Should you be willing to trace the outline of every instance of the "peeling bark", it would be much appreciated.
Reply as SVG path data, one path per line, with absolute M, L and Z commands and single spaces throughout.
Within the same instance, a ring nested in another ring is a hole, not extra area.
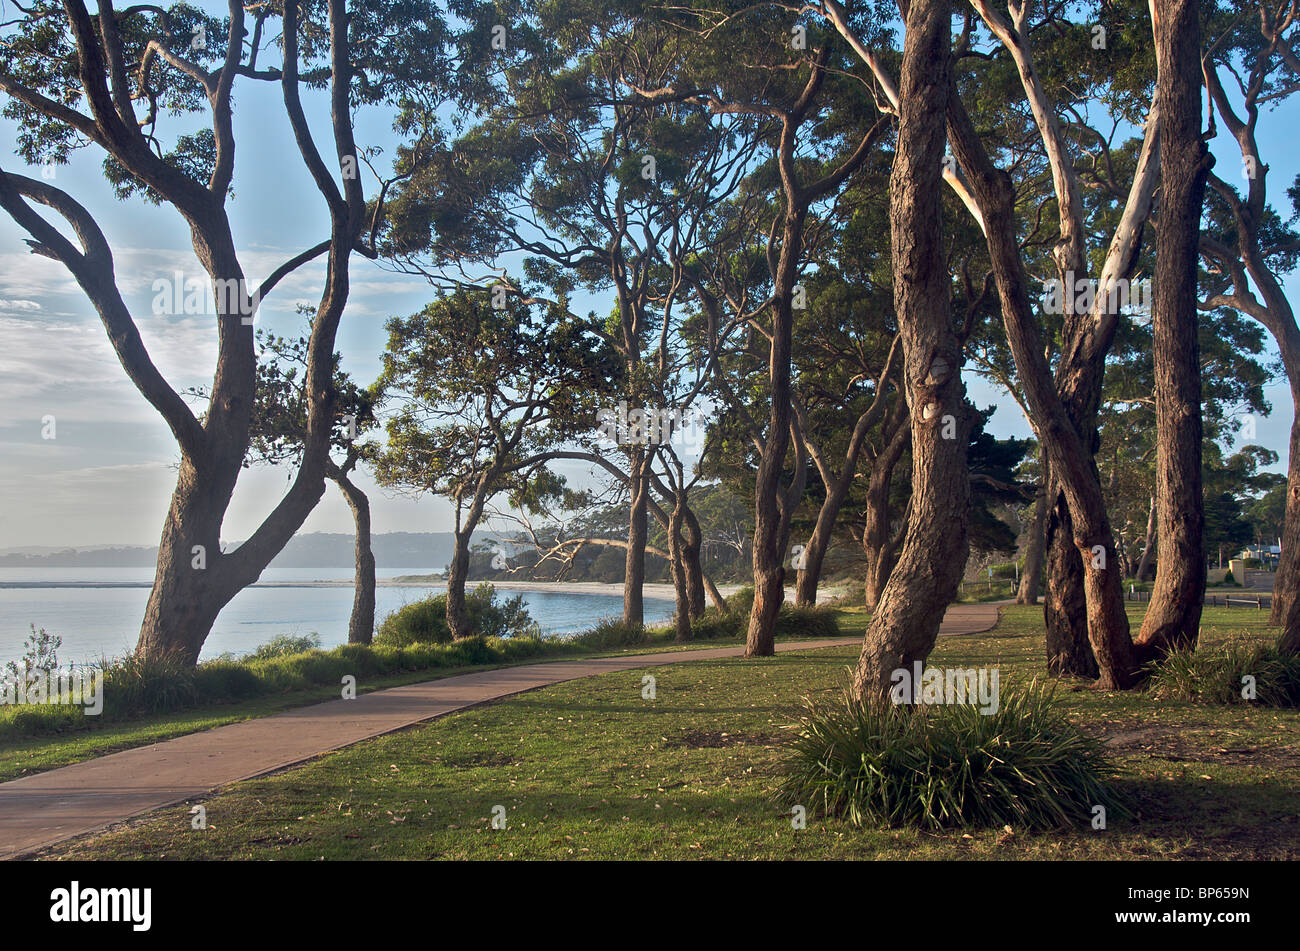
M 1155 0 L 1158 97 L 1162 103 L 1161 192 L 1157 232 L 1153 333 L 1157 435 L 1157 494 L 1160 558 L 1152 597 L 1134 648 L 1139 661 L 1157 660 L 1173 649 L 1196 645 L 1206 582 L 1202 464 L 1201 376 L 1199 355 L 1197 293 L 1199 233 L 1206 178 L 1213 161 L 1201 136 L 1201 90 L 1199 4 L 1193 0 Z
M 951 87 L 950 6 L 947 0 L 912 0 L 907 12 L 900 89 L 897 143 L 890 183 L 891 245 L 895 309 L 902 338 L 913 457 L 911 516 L 902 551 L 867 630 L 853 683 L 854 694 L 863 699 L 886 699 L 893 671 L 925 660 L 933 648 L 944 613 L 957 592 L 968 553 L 969 478 L 966 461 L 971 416 L 964 403 L 965 389 L 961 379 L 962 347 L 953 328 L 940 206 L 944 145 L 944 117 Z

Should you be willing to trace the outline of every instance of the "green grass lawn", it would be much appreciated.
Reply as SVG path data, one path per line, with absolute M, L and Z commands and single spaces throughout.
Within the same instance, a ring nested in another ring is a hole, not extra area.
M 628 671 L 547 687 L 363 743 L 268 777 L 235 785 L 206 800 L 208 829 L 192 830 L 188 803 L 48 851 L 46 857 L 85 859 L 552 858 L 1174 858 L 1275 859 L 1300 857 L 1295 791 L 1300 759 L 1300 713 L 1251 706 L 1211 707 L 1155 700 L 1145 693 L 1104 693 L 1075 682 L 1061 681 L 1058 696 L 1071 718 L 1103 739 L 1129 773 L 1118 785 L 1137 809 L 1133 820 L 1112 820 L 1105 831 L 1085 829 L 1033 834 L 1015 828 L 927 833 L 904 829 L 857 829 L 838 820 L 809 816 L 806 830 L 794 831 L 788 810 L 776 804 L 779 764 L 805 696 L 828 695 L 842 684 L 858 650 L 850 645 L 759 660 L 694 661 L 655 669 L 657 697 L 643 700 L 640 671 Z M 1040 609 L 1011 607 L 989 634 L 942 639 L 931 662 L 943 666 L 999 665 L 1003 688 L 1043 676 Z M 1232 634 L 1271 637 L 1261 611 L 1207 609 L 1202 635 L 1210 643 Z M 852 612 L 844 617 L 845 632 L 860 632 L 865 618 Z M 492 828 L 493 807 L 505 808 L 506 828 Z

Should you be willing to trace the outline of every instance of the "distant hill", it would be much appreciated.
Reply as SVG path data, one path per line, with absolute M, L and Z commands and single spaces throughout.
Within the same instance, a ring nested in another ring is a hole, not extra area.
M 156 562 L 157 546 L 97 546 L 81 549 L 32 548 L 0 550 L 0 567 L 153 567 Z M 371 541 L 379 569 L 410 569 L 414 572 L 442 572 L 450 560 L 453 544 L 451 532 L 414 533 L 396 532 L 375 535 Z M 294 537 L 267 570 L 279 575 L 299 569 L 342 568 L 352 566 L 354 538 L 351 534 L 333 533 L 311 533 Z

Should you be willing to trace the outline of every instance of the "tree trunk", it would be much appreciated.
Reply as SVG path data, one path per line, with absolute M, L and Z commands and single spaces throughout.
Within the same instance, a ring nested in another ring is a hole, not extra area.
M 1290 434 L 1286 500 L 1280 555 L 1276 571 L 1270 617 L 1270 624 L 1282 624 L 1287 626 L 1288 635 L 1300 645 L 1300 632 L 1292 632 L 1287 619 L 1296 613 L 1290 610 L 1293 602 L 1300 601 L 1300 367 L 1287 368 L 1292 380 L 1293 403 L 1295 412 Z
M 350 615 L 348 642 L 352 644 L 371 644 L 373 636 L 376 601 L 376 567 L 371 545 L 371 518 L 368 497 L 350 480 L 345 472 L 331 464 L 328 470 L 329 476 L 338 486 L 350 506 L 354 518 L 355 532 L 354 556 L 355 560 L 353 608 Z
M 1089 636 L 1087 603 L 1084 585 L 1084 570 L 1079 551 L 1075 545 L 1069 506 L 1053 475 L 1049 483 L 1049 494 L 1057 503 L 1049 511 L 1045 535 L 1046 555 L 1044 566 L 1047 580 L 1044 602 L 1045 638 L 1048 672 L 1056 676 L 1075 676 L 1096 679 L 1099 673 Z
M 689 584 L 684 553 L 684 543 L 682 533 L 684 517 L 680 493 L 677 502 L 670 514 L 668 529 L 669 554 L 675 594 L 675 621 L 676 641 L 681 642 L 691 641 L 693 635 L 691 626 Z
M 906 401 L 900 403 L 903 413 L 898 414 L 894 429 L 885 447 L 872 463 L 866 495 L 866 522 L 863 535 L 863 546 L 867 564 L 864 588 L 864 598 L 866 609 L 874 611 L 878 605 L 893 567 L 896 548 L 895 540 L 891 535 L 890 492 L 894 471 L 911 438 L 911 427 L 906 414 Z
M 649 481 L 646 471 L 649 465 L 649 457 L 643 449 L 632 449 L 628 482 L 630 497 L 628 542 L 626 552 L 624 586 L 624 624 L 640 627 L 644 622 L 643 592 L 645 576 L 646 548 L 648 533 L 648 497 Z
M 453 532 L 454 546 L 448 573 L 445 616 L 453 638 L 461 639 L 473 636 L 475 632 L 471 629 L 466 608 L 466 586 L 470 557 L 469 548 L 473 527 L 466 528 L 458 525 Z
M 191 665 L 196 663 L 205 639 L 220 611 L 239 589 L 226 581 L 218 533 L 226 505 L 211 496 L 211 477 L 203 478 L 187 458 L 182 458 L 179 476 L 160 540 L 155 578 L 148 601 L 136 650 L 138 654 L 153 658 L 172 657 Z
M 753 546 L 753 569 L 755 594 L 747 631 L 745 657 L 773 656 L 776 621 L 784 598 L 785 558 L 789 532 L 788 512 L 784 511 L 780 480 L 790 444 L 792 413 L 790 376 L 792 351 L 793 291 L 797 278 L 805 209 L 796 203 L 796 196 L 787 189 L 781 250 L 774 280 L 773 325 L 769 355 L 770 409 L 767 431 L 757 471 L 755 494 L 755 526 Z M 787 119 L 782 140 L 793 139 L 791 120 Z
M 1024 566 L 1021 576 L 1015 604 L 1037 605 L 1042 580 L 1048 511 L 1048 479 L 1046 458 L 1040 447 L 1040 481 L 1036 494 L 1033 514 L 1028 529 Z
M 795 604 L 803 606 L 816 605 L 819 581 L 835 523 L 849 490 L 853 469 L 847 467 L 839 480 L 828 487 L 812 533 L 802 554 L 804 566 L 797 571 Z
M 721 613 L 727 613 L 729 609 L 728 603 L 714 583 L 708 575 L 703 575 L 703 580 L 708 596 L 716 610 Z
M 697 620 L 704 616 L 706 608 L 706 595 L 705 580 L 702 565 L 702 554 L 703 534 L 697 518 L 689 507 L 683 504 L 683 539 L 682 552 L 683 568 L 686 575 L 689 611 L 690 620 Z
M 854 694 L 863 699 L 887 698 L 893 672 L 925 660 L 933 648 L 944 613 L 956 594 L 968 553 L 969 474 L 966 461 L 970 422 L 961 375 L 962 348 L 953 328 L 940 206 L 944 145 L 944 118 L 950 87 L 950 5 L 948 0 L 912 0 L 906 19 L 896 151 L 890 181 L 891 247 L 895 308 L 904 348 L 905 383 L 910 413 L 913 466 L 912 502 L 907 534 L 900 556 L 867 631 L 853 683 Z
M 1157 660 L 1173 649 L 1196 645 L 1206 581 L 1202 463 L 1201 373 L 1199 360 L 1197 290 L 1200 225 L 1206 178 L 1212 162 L 1201 136 L 1201 69 L 1199 5 L 1195 0 L 1156 0 L 1154 8 L 1158 15 L 1156 38 L 1158 98 L 1162 105 L 1161 182 L 1153 292 L 1153 346 L 1157 431 L 1157 493 L 1160 558 L 1152 598 L 1134 647 L 1138 662 Z
M 785 545 L 779 530 L 780 515 L 775 494 L 777 485 L 766 485 L 757 492 L 753 566 L 755 594 L 747 630 L 746 657 L 771 656 L 774 652 L 775 626 L 784 597 L 785 568 L 784 563 Z M 778 437 L 773 432 L 768 439 L 769 446 Z M 760 484 L 769 480 L 763 480 L 760 465 Z
M 1280 652 L 1293 655 L 1300 655 L 1300 596 L 1292 599 L 1288 607 L 1287 615 L 1283 618 L 1283 632 L 1278 643 L 1278 648 Z
M 1135 574 L 1136 580 L 1141 581 L 1149 580 L 1151 576 L 1151 567 L 1155 559 L 1157 543 L 1158 509 L 1156 497 L 1153 495 L 1150 500 L 1148 523 L 1146 531 L 1144 550 Z
M 954 96 L 950 104 L 948 122 L 950 143 L 977 199 L 984 219 L 989 251 L 1007 335 L 1028 403 L 1037 420 L 1042 444 L 1047 450 L 1050 470 L 1064 492 L 1070 519 L 1068 536 L 1082 565 L 1088 636 L 1098 665 L 1100 685 L 1107 689 L 1131 687 L 1136 681 L 1127 614 L 1125 610 L 1116 547 L 1092 453 L 1093 440 L 1083 438 L 1077 419 L 1091 420 L 1096 412 L 1071 414 L 1066 408 L 1089 400 L 1097 393 L 1098 352 L 1104 354 L 1109 342 L 1092 336 L 1079 343 L 1057 390 L 1045 356 L 1041 332 L 1032 309 L 1015 228 L 1015 195 L 1008 176 L 993 166 L 965 110 Z M 1053 563 L 1053 539 L 1049 538 L 1049 579 Z M 1057 545 L 1065 542 L 1058 525 Z

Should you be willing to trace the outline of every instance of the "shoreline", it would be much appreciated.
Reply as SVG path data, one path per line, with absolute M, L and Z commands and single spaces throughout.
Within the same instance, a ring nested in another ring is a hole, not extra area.
M 467 581 L 467 591 L 481 584 L 490 582 L 498 591 L 607 595 L 621 598 L 623 594 L 622 582 L 515 581 L 471 580 Z M 27 589 L 152 588 L 152 582 L 114 581 L 0 581 L 0 589 Z M 351 588 L 355 582 L 351 580 L 256 581 L 250 588 Z M 437 589 L 445 588 L 445 579 L 413 581 L 409 580 L 377 579 L 376 588 Z M 643 586 L 643 596 L 654 600 L 675 601 L 675 589 L 671 583 L 647 582 Z M 838 595 L 841 589 L 837 584 L 819 588 L 817 601 L 821 603 Z M 718 584 L 718 591 L 725 599 L 745 587 L 738 583 Z M 787 588 L 787 597 L 792 597 L 792 588 Z

